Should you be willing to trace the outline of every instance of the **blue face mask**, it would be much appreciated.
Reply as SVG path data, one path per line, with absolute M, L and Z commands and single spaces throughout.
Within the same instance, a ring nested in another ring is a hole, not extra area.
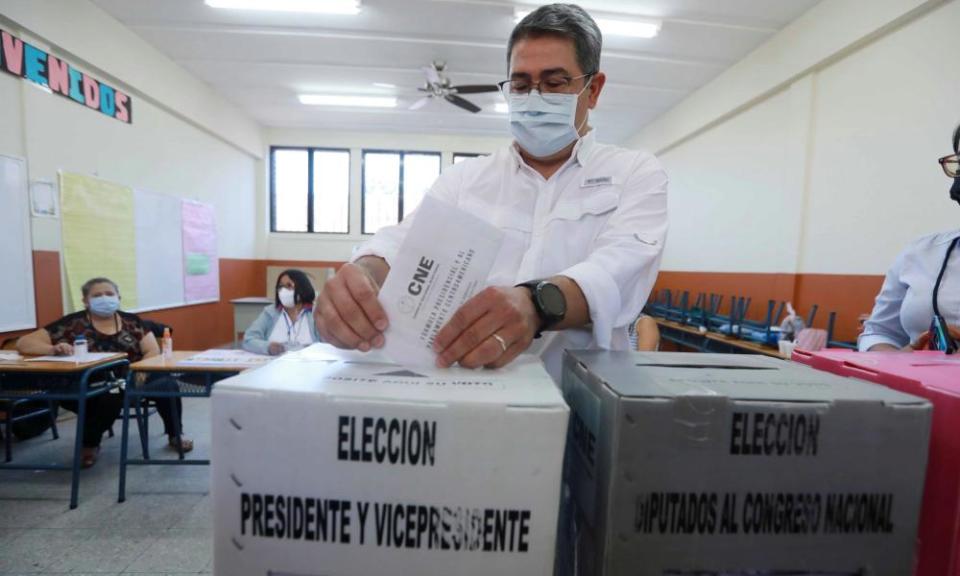
M 89 310 L 94 314 L 101 317 L 108 317 L 116 313 L 120 306 L 119 296 L 114 295 L 103 295 L 90 298 L 89 301 Z
M 579 127 L 575 126 L 577 103 L 580 95 L 589 85 L 589 81 L 578 94 L 550 94 L 550 102 L 546 101 L 537 90 L 525 95 L 511 95 L 509 100 L 510 124 L 511 133 L 521 148 L 533 156 L 539 158 L 547 157 L 557 153 L 579 138 Z

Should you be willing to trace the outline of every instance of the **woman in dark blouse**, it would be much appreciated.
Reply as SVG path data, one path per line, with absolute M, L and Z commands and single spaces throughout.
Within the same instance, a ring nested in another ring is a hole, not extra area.
M 120 298 L 117 284 L 106 278 L 94 278 L 83 284 L 82 293 L 85 309 L 68 315 L 20 339 L 17 345 L 19 351 L 24 354 L 51 355 L 69 355 L 73 353 L 73 342 L 81 334 L 87 339 L 89 352 L 116 352 L 125 354 L 131 363 L 160 354 L 160 350 L 154 334 L 147 330 L 139 317 L 119 310 Z M 89 467 L 95 463 L 103 434 L 110 428 L 121 412 L 123 401 L 122 394 L 104 394 L 88 399 L 83 441 L 82 466 Z M 171 399 L 157 399 L 157 410 L 163 420 L 171 446 L 176 446 L 175 425 L 173 421 Z M 191 441 L 181 437 L 183 451 L 190 451 L 193 446 Z M 64 407 L 72 411 L 77 409 L 76 402 L 60 402 Z

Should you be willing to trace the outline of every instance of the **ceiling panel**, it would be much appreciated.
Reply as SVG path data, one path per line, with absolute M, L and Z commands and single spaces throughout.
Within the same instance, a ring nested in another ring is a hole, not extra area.
M 469 97 L 485 110 L 473 116 L 441 101 L 416 111 L 406 108 L 420 96 L 416 89 L 424 83 L 420 67 L 442 58 L 453 83 L 494 83 L 506 76 L 505 43 L 514 24 L 514 7 L 530 7 L 537 3 L 496 0 L 363 0 L 361 15 L 342 16 L 223 10 L 207 7 L 202 0 L 94 0 L 100 7 L 267 126 L 476 134 L 507 133 L 505 116 L 491 111 L 499 95 L 476 95 Z M 813 0 L 584 0 L 579 3 L 598 17 L 643 17 L 663 19 L 661 35 L 651 40 L 606 36 L 601 68 L 608 74 L 608 84 L 592 122 L 606 141 L 623 141 L 744 56 L 817 2 Z M 299 104 L 297 94 L 307 92 L 397 95 L 401 106 L 394 110 L 320 109 Z M 373 83 L 388 83 L 396 87 L 376 87 Z

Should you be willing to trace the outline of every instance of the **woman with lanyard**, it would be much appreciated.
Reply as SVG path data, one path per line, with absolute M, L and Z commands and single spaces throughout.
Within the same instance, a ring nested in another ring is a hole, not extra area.
M 154 334 L 149 331 L 138 316 L 120 310 L 120 294 L 117 284 L 108 278 L 93 278 L 82 285 L 81 292 L 84 309 L 66 316 L 19 339 L 17 345 L 20 353 L 35 355 L 70 355 L 74 353 L 72 343 L 79 337 L 86 338 L 89 352 L 118 352 L 126 354 L 131 363 L 160 354 L 160 350 Z M 121 394 L 103 394 L 87 400 L 81 466 L 87 469 L 96 462 L 103 433 L 110 429 L 122 410 L 123 398 Z M 172 404 L 180 399 L 160 398 L 156 401 L 157 411 L 163 420 L 170 447 L 176 448 L 176 428 L 182 428 L 181 422 L 174 422 Z M 180 445 L 185 453 L 193 449 L 193 442 L 181 435 Z M 63 401 L 59 404 L 76 413 L 78 403 Z M 176 413 L 182 414 L 182 408 Z
M 860 351 L 922 350 L 930 349 L 953 353 L 960 342 L 960 250 L 956 249 L 960 239 L 960 229 L 926 236 L 913 242 L 897 259 L 888 272 L 872 313 L 858 341 Z M 945 173 L 953 181 L 949 196 L 960 204 L 960 125 L 953 134 L 954 154 L 938 159 Z
M 313 317 L 313 305 L 316 293 L 306 274 L 300 270 L 288 269 L 279 275 L 275 289 L 275 303 L 267 306 L 244 334 L 243 348 L 250 352 L 267 355 L 278 355 L 289 350 L 298 349 L 319 341 Z

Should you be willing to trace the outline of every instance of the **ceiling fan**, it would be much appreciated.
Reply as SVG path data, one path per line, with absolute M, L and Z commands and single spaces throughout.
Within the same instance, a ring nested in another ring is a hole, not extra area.
M 408 109 L 413 110 L 420 109 L 434 98 L 443 99 L 459 107 L 472 113 L 478 113 L 482 108 L 460 96 L 462 94 L 469 94 L 498 92 L 500 88 L 496 84 L 484 85 L 466 85 L 452 86 L 450 80 L 445 74 L 446 62 L 442 60 L 434 60 L 431 67 L 422 67 L 426 80 L 426 84 L 417 90 L 427 94 L 412 104 Z

